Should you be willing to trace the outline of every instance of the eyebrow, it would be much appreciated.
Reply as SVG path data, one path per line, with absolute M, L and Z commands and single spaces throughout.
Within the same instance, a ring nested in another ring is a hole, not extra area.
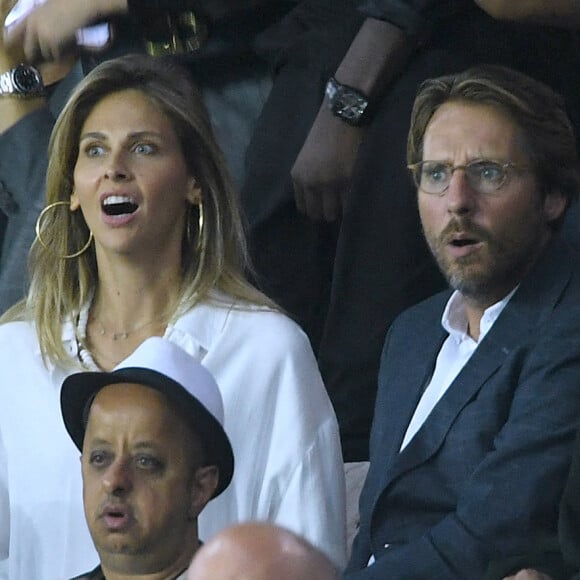
M 139 450 L 146 449 L 157 450 L 157 444 L 153 441 L 141 441 L 130 448 Z M 110 446 L 113 444 L 108 440 L 100 438 L 95 438 L 87 442 L 92 446 Z
M 161 133 L 154 131 L 137 131 L 129 133 L 126 137 L 126 140 L 132 140 L 140 138 L 148 137 L 149 138 L 153 137 L 160 138 L 162 137 Z M 88 132 L 80 136 L 79 141 L 82 142 L 83 140 L 92 139 L 105 140 L 109 138 L 105 133 L 97 131 L 92 132 Z

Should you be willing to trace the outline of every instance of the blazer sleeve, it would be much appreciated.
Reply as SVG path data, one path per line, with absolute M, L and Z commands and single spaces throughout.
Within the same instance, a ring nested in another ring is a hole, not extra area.
M 580 405 L 580 310 L 568 310 L 536 343 L 532 349 L 516 355 L 517 383 L 509 408 L 508 419 L 495 437 L 493 446 L 464 485 L 457 502 L 456 509 L 415 540 L 387 548 L 378 555 L 376 563 L 366 568 L 360 553 L 355 566 L 351 564 L 345 580 L 382 580 L 386 578 L 425 579 L 483 578 L 490 559 L 526 553 L 534 542 L 553 532 L 559 503 L 570 463 Z M 366 529 L 366 538 L 358 545 L 370 555 L 370 531 Z

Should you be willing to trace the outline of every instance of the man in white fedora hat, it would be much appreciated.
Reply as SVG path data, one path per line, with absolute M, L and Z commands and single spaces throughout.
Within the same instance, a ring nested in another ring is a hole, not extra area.
M 158 337 L 147 340 L 129 357 L 111 372 L 82 372 L 71 375 L 64 381 L 61 394 L 61 408 L 66 429 L 81 453 L 84 510 L 89 529 L 101 563 L 95 570 L 77 578 L 89 580 L 116 580 L 129 577 L 137 579 L 174 580 L 185 578 L 185 570 L 199 546 L 197 517 L 207 502 L 227 488 L 233 473 L 233 455 L 230 443 L 223 429 L 223 404 L 218 387 L 210 373 L 187 353 L 174 344 Z

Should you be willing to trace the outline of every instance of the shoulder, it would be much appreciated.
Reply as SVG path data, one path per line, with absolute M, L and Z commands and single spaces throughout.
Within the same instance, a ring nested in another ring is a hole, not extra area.
M 12 321 L 0 325 L 0 340 L 3 349 L 8 347 L 9 348 L 12 343 L 17 342 L 20 344 L 23 342 L 38 344 L 37 337 L 33 324 L 29 321 Z
M 298 324 L 281 312 L 264 307 L 245 303 L 236 302 L 225 296 L 219 299 L 205 302 L 197 305 L 181 317 L 176 326 L 194 334 L 200 338 L 202 343 L 210 347 L 219 344 L 222 348 L 225 343 L 237 343 L 247 348 L 254 347 L 260 347 L 267 348 L 268 352 L 304 350 L 310 349 L 310 344 L 307 337 Z
M 234 308 L 230 311 L 228 324 L 232 327 L 239 329 L 262 340 L 271 340 L 280 341 L 286 344 L 291 343 L 302 343 L 306 338 L 305 334 L 296 322 L 292 320 L 286 315 L 280 312 L 264 308 L 249 307 L 243 308 Z

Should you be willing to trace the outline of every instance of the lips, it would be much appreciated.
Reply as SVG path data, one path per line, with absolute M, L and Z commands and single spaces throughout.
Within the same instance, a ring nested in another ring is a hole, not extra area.
M 486 231 L 469 221 L 463 220 L 454 220 L 449 222 L 440 235 L 438 245 L 440 251 L 444 251 L 454 258 L 463 258 L 471 255 L 480 250 L 484 243 L 488 241 L 488 235 Z
M 476 244 L 481 241 L 474 235 L 469 233 L 463 232 L 465 233 L 458 233 L 448 236 L 447 244 L 457 247 L 464 247 Z
M 103 522 L 106 529 L 113 532 L 122 532 L 127 530 L 131 527 L 135 520 L 134 514 L 132 509 L 129 505 L 122 503 L 111 503 L 105 505 L 100 512 L 99 517 Z

